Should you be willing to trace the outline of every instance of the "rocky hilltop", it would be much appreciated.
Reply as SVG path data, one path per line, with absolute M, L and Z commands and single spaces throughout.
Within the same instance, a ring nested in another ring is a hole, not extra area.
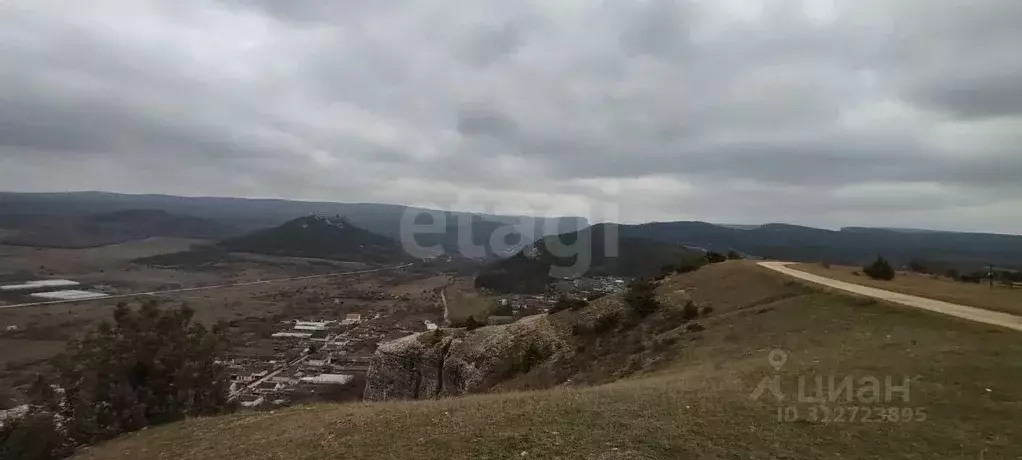
M 471 331 L 460 329 L 442 329 L 412 335 L 381 345 L 370 362 L 365 393 L 366 400 L 426 399 L 444 396 L 455 396 L 485 390 L 521 372 L 528 372 L 532 366 L 544 360 L 557 358 L 571 348 L 572 340 L 548 315 L 535 315 L 509 325 L 486 327 Z
M 632 314 L 619 296 L 605 297 L 580 310 L 530 316 L 512 324 L 484 327 L 470 331 L 463 329 L 441 329 L 415 334 L 381 345 L 371 360 L 364 397 L 369 401 L 436 398 L 483 392 L 496 388 L 519 389 L 552 387 L 569 381 L 592 383 L 622 376 L 635 359 L 623 350 L 633 350 L 627 345 L 647 341 L 659 332 L 675 328 L 691 320 L 681 310 L 691 301 L 685 290 L 673 289 L 662 294 L 663 310 L 650 318 L 639 318 Z M 590 365 L 594 356 L 600 356 L 602 368 L 594 368 Z M 647 355 L 641 359 L 656 360 L 657 356 Z

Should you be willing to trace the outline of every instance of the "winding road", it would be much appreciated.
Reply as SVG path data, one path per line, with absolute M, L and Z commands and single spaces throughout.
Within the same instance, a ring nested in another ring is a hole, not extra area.
M 120 294 L 88 299 L 78 299 L 47 301 L 7 305 L 0 305 L 0 309 L 17 308 L 87 302 L 94 301 L 103 301 L 148 296 L 153 296 L 178 293 L 220 289 L 297 281 L 313 279 L 346 276 L 384 271 L 406 268 L 414 264 L 408 263 L 402 265 L 364 270 L 285 278 L 253 281 L 218 285 L 194 287 L 126 294 Z
M 781 273 L 789 276 L 825 286 L 884 301 L 944 314 L 976 322 L 1008 328 L 1018 331 L 1022 331 L 1022 316 L 1019 316 L 921 297 L 864 286 L 815 275 L 788 267 L 793 262 L 759 262 L 758 265 Z

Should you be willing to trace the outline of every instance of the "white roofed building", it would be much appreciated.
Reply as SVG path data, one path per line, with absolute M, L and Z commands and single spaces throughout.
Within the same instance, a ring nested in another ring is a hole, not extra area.
M 58 290 L 60 291 L 44 292 L 30 294 L 31 297 L 43 299 L 60 300 L 84 300 L 108 297 L 108 294 L 85 291 L 77 290 Z
M 4 285 L 0 287 L 0 291 L 14 291 L 41 290 L 55 288 L 60 288 L 78 286 L 80 283 L 74 281 L 61 279 L 53 279 L 51 280 L 44 280 L 30 281 L 20 284 Z
M 320 331 L 327 330 L 333 322 L 329 321 L 296 321 L 293 328 L 294 330 L 303 331 Z
M 300 379 L 302 384 L 321 385 L 345 385 L 352 382 L 354 378 L 354 375 L 342 374 L 321 374 L 316 376 L 304 377 Z

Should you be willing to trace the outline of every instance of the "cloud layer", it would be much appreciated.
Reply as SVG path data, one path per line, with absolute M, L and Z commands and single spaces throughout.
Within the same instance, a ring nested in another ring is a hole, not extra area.
M 999 0 L 770 0 L 520 1 L 274 0 L 97 0 L 84 10 L 56 0 L 7 0 L 0 5 L 0 190 L 100 190 L 420 204 L 471 210 L 586 215 L 597 220 L 700 220 L 749 223 L 784 221 L 822 226 L 873 225 L 1022 232 L 1022 64 L 1015 47 L 1022 42 L 1022 2 Z

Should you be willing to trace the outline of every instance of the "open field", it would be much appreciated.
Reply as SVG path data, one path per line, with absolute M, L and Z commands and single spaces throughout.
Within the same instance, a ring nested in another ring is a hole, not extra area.
M 818 264 L 803 263 L 789 266 L 795 269 L 841 281 L 954 303 L 1018 315 L 1022 315 L 1022 288 L 1012 288 L 996 285 L 992 289 L 985 283 L 981 284 L 958 282 L 946 277 L 899 271 L 893 281 L 875 280 L 861 274 L 861 267 L 833 266 L 826 268 Z M 861 275 L 853 275 L 857 271 Z
M 50 249 L 0 245 L 0 277 L 13 281 L 46 278 L 66 278 L 90 285 L 102 292 L 114 295 L 256 281 L 260 280 L 296 277 L 365 269 L 370 267 L 363 263 L 288 257 L 277 257 L 249 254 L 232 254 L 231 260 L 211 267 L 170 267 L 152 266 L 131 262 L 137 258 L 181 252 L 204 240 L 166 238 L 149 239 L 108 246 L 83 249 Z M 0 305 L 33 301 L 27 298 L 16 299 L 0 298 Z
M 252 285 L 165 295 L 152 298 L 168 306 L 186 304 L 194 309 L 198 320 L 209 323 L 221 320 L 227 321 L 271 317 L 291 312 L 301 312 L 343 317 L 341 310 L 357 311 L 367 314 L 377 309 L 383 311 L 397 307 L 404 303 L 427 304 L 438 310 L 430 289 L 415 289 L 416 295 L 409 295 L 407 290 L 403 290 L 401 296 L 390 294 L 389 285 L 403 286 L 405 282 L 415 281 L 400 279 L 404 275 L 380 272 L 355 275 L 344 278 L 320 278 L 266 285 Z M 23 339 L 64 341 L 78 334 L 90 325 L 109 319 L 117 300 L 87 302 L 8 309 L 0 309 L 0 328 L 17 325 L 17 331 L 3 336 Z M 432 286 L 440 283 L 427 279 L 418 282 L 423 286 Z M 146 299 L 135 299 L 127 302 L 136 305 Z
M 236 351 L 242 355 L 247 350 L 265 349 L 271 333 L 280 331 L 280 321 L 311 318 L 341 320 L 346 313 L 359 313 L 368 319 L 367 324 L 375 328 L 402 331 L 399 335 L 424 329 L 423 320 L 441 322 L 442 310 L 434 290 L 445 283 L 447 278 L 443 276 L 427 277 L 397 271 L 362 274 L 344 278 L 321 278 L 268 285 L 254 285 L 170 295 L 154 298 L 164 307 L 175 307 L 185 303 L 195 310 L 196 319 L 208 324 L 221 320 L 230 323 Z M 18 326 L 18 331 L 0 334 L 0 398 L 17 398 L 17 388 L 23 389 L 37 373 L 44 371 L 45 361 L 60 352 L 66 342 L 101 321 L 110 320 L 116 301 L 95 301 L 79 303 L 8 309 L 0 309 L 0 331 L 9 326 Z M 136 299 L 127 303 L 136 307 L 142 300 Z
M 62 273 L 80 273 L 102 269 L 137 258 L 188 250 L 192 245 L 205 243 L 204 240 L 177 238 L 151 238 L 143 240 L 133 241 L 114 245 L 82 249 L 62 249 L 38 248 L 23 246 L 0 245 L 0 272 L 10 272 L 23 270 L 37 272 L 41 275 L 51 271 L 58 271 Z
M 747 262 L 728 262 L 667 279 L 657 292 L 666 299 L 684 288 L 701 307 L 713 307 L 714 313 L 698 321 L 706 330 L 675 332 L 669 359 L 631 378 L 595 387 L 568 387 L 532 392 L 492 394 L 434 401 L 304 406 L 267 413 L 248 413 L 201 419 L 146 430 L 80 453 L 80 459 L 218 458 L 378 458 L 459 459 L 463 458 L 702 459 L 891 459 L 970 458 L 987 460 L 1017 458 L 1022 423 L 1022 335 L 923 311 L 896 308 L 874 301 L 821 292 Z M 769 390 L 753 398 L 757 386 L 776 377 L 781 401 Z M 829 379 L 840 383 L 848 376 L 854 384 L 851 393 L 829 390 Z M 783 360 L 768 360 L 771 350 L 783 350 Z M 879 393 L 868 391 L 873 378 L 880 382 Z M 808 384 L 799 391 L 799 378 Z
M 310 318 L 342 320 L 347 313 L 360 313 L 374 326 L 386 332 L 423 330 L 425 320 L 440 322 L 442 311 L 436 289 L 447 283 L 447 278 L 429 271 L 391 270 L 384 272 L 363 273 L 327 278 L 296 279 L 272 284 L 254 284 L 205 290 L 165 293 L 152 296 L 0 309 L 0 406 L 9 406 L 20 399 L 18 395 L 37 373 L 45 371 L 45 361 L 60 352 L 66 342 L 101 321 L 109 320 L 116 303 L 123 301 L 135 306 L 150 299 L 158 301 L 164 308 L 186 304 L 195 310 L 196 319 L 208 323 L 222 320 L 230 323 L 239 349 L 263 350 L 271 334 L 280 330 L 279 321 Z M 137 258 L 182 251 L 205 241 L 167 238 L 153 238 L 110 246 L 84 249 L 45 249 L 0 245 L 0 280 L 12 282 L 49 278 L 71 279 L 82 283 L 82 289 L 115 295 L 247 283 L 271 279 L 284 279 L 372 269 L 365 263 L 238 253 L 214 266 L 150 266 L 134 262 Z M 0 306 L 40 301 L 23 293 L 4 293 L 0 298 Z M 5 331 L 8 326 L 17 326 L 17 331 Z
M 495 306 L 493 299 L 478 293 L 475 289 L 471 278 L 459 280 L 445 288 L 444 292 L 447 303 L 447 320 L 452 324 L 459 324 L 471 317 L 484 324 Z

